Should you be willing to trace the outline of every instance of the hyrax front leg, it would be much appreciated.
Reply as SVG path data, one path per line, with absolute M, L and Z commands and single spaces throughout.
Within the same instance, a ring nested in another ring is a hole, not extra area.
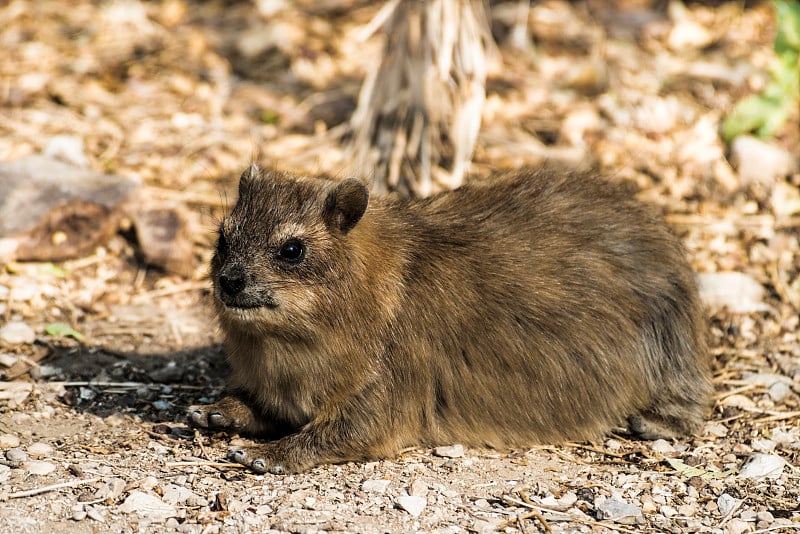
M 223 430 L 258 435 L 267 434 L 273 429 L 273 425 L 241 398 L 233 395 L 227 395 L 217 402 L 209 405 L 201 405 L 191 406 L 188 411 L 189 420 L 193 426 L 215 430 Z
M 363 393 L 343 405 L 330 406 L 320 411 L 314 419 L 295 433 L 276 440 L 245 449 L 233 448 L 228 451 L 228 459 L 244 465 L 259 473 L 270 472 L 276 474 L 296 473 L 322 463 L 335 463 L 353 460 L 365 460 L 392 455 L 401 449 L 401 431 L 391 425 L 387 413 L 377 408 L 388 404 Z

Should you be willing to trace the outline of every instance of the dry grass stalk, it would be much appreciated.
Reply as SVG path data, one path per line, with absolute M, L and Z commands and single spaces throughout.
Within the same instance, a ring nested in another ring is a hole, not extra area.
M 459 186 L 468 168 L 478 133 L 485 98 L 486 48 L 491 39 L 484 4 L 479 0 L 432 0 L 428 2 L 393 0 L 375 19 L 385 21 L 382 25 L 386 40 L 383 57 L 367 76 L 360 93 L 358 106 L 351 120 L 354 135 L 351 148 L 357 172 L 371 171 L 373 192 L 397 191 L 408 195 L 424 197 L 436 191 Z

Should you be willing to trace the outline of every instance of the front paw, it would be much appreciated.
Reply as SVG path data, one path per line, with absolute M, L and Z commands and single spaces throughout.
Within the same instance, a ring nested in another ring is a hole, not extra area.
M 266 446 L 265 447 L 246 449 L 235 447 L 228 450 L 227 456 L 228 460 L 238 463 L 247 467 L 257 473 L 269 473 L 280 475 L 296 473 L 301 471 L 309 466 L 297 462 L 289 461 L 285 456 L 281 457 L 274 448 Z
M 196 427 L 211 429 L 217 429 L 222 430 L 231 428 L 235 425 L 233 419 L 227 415 L 215 405 L 198 405 L 189 407 L 187 414 L 190 424 Z

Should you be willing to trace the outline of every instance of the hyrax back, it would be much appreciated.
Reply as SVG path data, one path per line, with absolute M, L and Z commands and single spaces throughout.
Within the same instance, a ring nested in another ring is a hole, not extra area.
M 192 408 L 191 419 L 199 426 L 228 429 L 276 439 L 250 451 L 234 450 L 230 456 L 258 471 L 284 472 L 301 470 L 320 463 L 388 456 L 410 445 L 463 444 L 498 447 L 594 438 L 622 423 L 647 439 L 698 431 L 709 401 L 708 363 L 704 343 L 703 316 L 692 274 L 679 243 L 658 218 L 618 187 L 586 176 L 543 174 L 528 170 L 501 175 L 423 200 L 371 198 L 358 180 L 338 182 L 261 170 L 254 165 L 241 176 L 238 202 L 220 226 L 218 247 L 211 266 L 216 310 L 225 336 L 231 369 L 228 396 L 213 406 Z

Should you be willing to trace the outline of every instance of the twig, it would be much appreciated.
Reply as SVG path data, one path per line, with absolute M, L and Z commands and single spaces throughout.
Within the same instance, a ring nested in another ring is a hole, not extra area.
M 29 497 L 64 488 L 71 488 L 94 483 L 101 479 L 98 478 L 89 478 L 54 484 L 28 490 L 15 492 L 4 496 L 0 496 L 0 500 Z
M 210 458 L 202 442 L 202 437 L 198 429 L 194 428 L 194 441 L 199 447 L 201 451 L 201 456 L 210 462 Z
M 109 388 L 132 389 L 137 389 L 143 387 L 150 389 L 160 389 L 166 386 L 174 390 L 179 390 L 200 391 L 208 388 L 201 386 L 196 386 L 181 384 L 163 384 L 136 382 L 123 382 L 101 381 L 71 381 L 69 382 L 52 382 L 49 384 L 64 387 L 90 387 Z
M 227 462 L 201 461 L 178 461 L 176 462 L 168 462 L 163 465 L 166 467 L 176 467 L 199 466 L 206 466 L 224 468 L 246 469 L 246 466 L 238 464 Z

